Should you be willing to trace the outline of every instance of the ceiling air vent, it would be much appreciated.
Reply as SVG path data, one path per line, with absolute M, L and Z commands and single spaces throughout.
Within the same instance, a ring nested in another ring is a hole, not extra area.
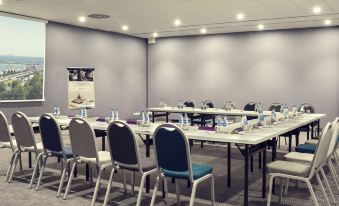
M 88 17 L 100 20 L 101 19 L 106 19 L 111 17 L 109 15 L 101 14 L 91 14 L 89 15 L 88 16 Z

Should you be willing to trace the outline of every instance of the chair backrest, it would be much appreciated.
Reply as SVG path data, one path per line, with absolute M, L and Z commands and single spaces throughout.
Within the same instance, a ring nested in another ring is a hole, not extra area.
M 336 153 L 336 149 L 339 141 L 339 125 L 338 118 L 336 118 L 332 124 L 332 134 L 330 143 L 327 156 L 329 158 L 335 151 Z
M 282 105 L 282 103 L 271 103 L 273 104 L 269 107 L 268 111 L 270 111 L 274 110 L 276 112 L 280 112 Z
M 194 109 L 195 105 L 194 102 L 190 100 L 186 100 L 184 103 L 185 106 L 188 107 L 193 107 Z
M 314 108 L 311 104 L 307 103 L 304 103 L 299 106 L 299 111 L 303 105 L 304 109 L 305 113 L 307 110 L 310 110 L 310 113 L 315 113 L 315 109 Z
M 226 101 L 223 107 L 225 110 L 227 106 L 228 103 L 232 109 L 237 109 L 237 106 L 234 102 L 230 101 Z
M 313 158 L 311 170 L 309 176 L 309 177 L 313 177 L 314 172 L 318 170 L 324 163 L 327 157 L 327 155 L 331 138 L 331 124 L 330 122 L 326 124 L 325 128 L 324 128 L 316 150 Z
M 193 181 L 192 168 L 190 154 L 189 144 L 188 140 L 184 134 L 183 134 L 182 130 L 175 125 L 171 124 L 162 124 L 157 127 L 154 134 L 154 138 L 155 154 L 158 172 L 162 172 L 162 170 L 167 170 L 180 172 L 184 172 L 188 171 L 189 173 L 190 180 Z
M 206 100 L 204 101 L 206 105 L 210 108 L 214 108 L 214 106 L 213 102 L 209 100 Z
M 114 121 L 108 126 L 107 133 L 108 139 L 108 143 L 110 150 L 113 166 L 115 162 L 124 164 L 133 165 L 138 165 L 140 171 L 141 169 L 139 162 L 139 155 L 138 148 L 135 137 L 134 133 L 126 123 L 119 121 Z
M 0 111 L 0 142 L 7 142 L 5 143 L 9 142 L 11 146 L 12 150 L 13 148 L 14 150 L 13 145 L 11 138 L 11 135 L 9 130 L 8 123 L 6 116 Z
M 69 126 L 69 130 L 71 145 L 74 157 L 79 156 L 87 158 L 96 158 L 98 164 L 98 155 L 96 146 L 95 141 L 95 136 L 94 132 L 92 128 L 88 123 L 87 121 L 81 118 L 73 118 L 70 123 Z
M 36 152 L 37 152 L 36 144 L 35 140 L 34 133 L 32 126 L 27 117 L 24 113 L 20 112 L 15 112 L 12 116 L 12 124 L 14 132 L 15 137 L 17 142 L 18 148 L 25 147 L 34 147 Z
M 51 115 L 47 114 L 43 114 L 39 119 L 39 123 L 41 138 L 44 147 L 44 151 L 47 155 L 47 151 L 62 152 L 63 152 L 63 142 L 60 130 L 60 127 L 55 118 Z
M 252 102 L 247 103 L 244 107 L 244 111 L 255 111 L 256 105 L 258 103 Z M 257 117 L 248 116 L 247 119 L 249 120 L 256 119 Z

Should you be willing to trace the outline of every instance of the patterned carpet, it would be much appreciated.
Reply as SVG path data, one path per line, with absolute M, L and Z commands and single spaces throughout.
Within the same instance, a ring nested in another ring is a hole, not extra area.
M 25 205 L 44 206 L 48 205 L 52 206 L 77 205 L 90 205 L 94 187 L 89 181 L 85 181 L 84 173 L 85 174 L 84 165 L 80 166 L 78 170 L 79 175 L 74 182 L 68 199 L 56 198 L 56 193 L 60 177 L 60 165 L 56 160 L 52 158 L 48 160 L 48 164 L 39 192 L 28 188 L 32 170 L 27 167 L 27 153 L 23 157 L 23 171 L 16 170 L 15 176 L 10 184 L 4 182 L 4 178 L 10 157 L 10 150 L 0 149 L 0 197 L 1 201 L 0 205 L 18 206 Z M 227 152 L 226 147 L 218 145 L 207 145 L 203 148 L 200 148 L 199 144 L 195 144 L 192 150 L 192 158 L 193 162 L 211 164 L 214 169 L 213 174 L 215 178 L 215 188 L 217 205 L 242 205 L 243 197 L 243 185 L 244 163 L 243 158 L 240 153 L 236 148 L 232 148 L 232 188 L 226 187 L 226 162 Z M 304 182 L 297 187 L 291 181 L 287 196 L 282 199 L 282 203 L 279 203 L 277 194 L 273 196 L 273 205 L 290 205 L 296 206 L 313 205 L 309 192 Z M 130 189 L 127 194 L 123 194 L 122 179 L 122 175 L 119 171 L 114 177 L 114 183 L 111 192 L 109 205 L 135 205 L 136 199 L 136 193 L 132 195 Z M 250 178 L 249 195 L 250 205 L 266 205 L 266 199 L 261 199 L 261 171 L 258 167 L 257 154 L 254 158 L 254 172 L 250 174 Z M 198 186 L 195 205 L 210 205 L 210 183 L 207 181 Z M 175 186 L 169 178 L 169 198 L 165 201 L 162 199 L 160 191 L 157 197 L 156 205 L 176 205 Z M 191 189 L 187 187 L 187 181 L 180 181 L 181 205 L 188 205 Z M 96 205 L 102 205 L 106 190 L 106 184 L 110 171 L 109 169 L 104 172 L 104 183 L 100 188 Z M 314 178 L 312 182 L 318 200 L 320 205 L 325 205 L 324 198 L 317 183 Z M 335 189 L 334 181 L 330 175 L 328 175 L 329 180 L 336 199 L 339 200 L 339 191 Z M 142 205 L 150 205 L 151 194 L 144 194 Z M 282 146 L 278 155 L 278 159 L 281 159 L 286 149 L 282 140 Z M 153 188 L 155 177 L 151 175 L 151 188 Z M 136 174 L 136 186 L 140 181 L 140 175 Z M 94 181 L 97 173 L 93 167 Z M 271 154 L 269 151 L 267 160 L 271 160 Z M 64 131 L 66 141 L 67 143 L 67 131 Z M 97 146 L 101 145 L 101 141 L 99 138 Z M 279 189 L 279 181 L 277 181 L 276 188 Z M 127 175 L 129 184 L 130 175 Z M 339 168 L 337 165 L 336 169 L 339 173 Z M 141 148 L 140 151 L 146 151 Z M 137 185 L 135 190 L 138 191 Z

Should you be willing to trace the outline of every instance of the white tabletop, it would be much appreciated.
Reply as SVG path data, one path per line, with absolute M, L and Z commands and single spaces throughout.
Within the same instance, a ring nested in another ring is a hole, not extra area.
M 180 109 L 177 107 L 173 107 L 165 106 L 167 107 L 149 108 L 147 109 L 151 112 L 158 112 L 177 113 L 190 113 L 207 114 L 220 115 L 239 116 L 258 116 L 259 114 L 258 112 L 252 111 L 237 110 L 237 109 L 228 110 L 215 108 L 209 108 L 205 109 L 189 107 L 185 107 L 181 109 Z M 271 115 L 271 111 L 265 111 L 263 112 L 265 116 Z
M 283 122 L 277 122 L 276 124 L 258 129 L 252 129 L 248 131 L 242 135 L 238 134 L 222 133 L 218 133 L 214 131 L 197 130 L 197 128 L 183 131 L 188 139 L 220 142 L 229 143 L 234 143 L 249 144 L 253 145 L 258 144 L 300 127 L 308 124 L 322 118 L 326 116 L 325 114 L 305 114 L 295 119 L 289 119 Z M 156 128 L 162 123 L 151 123 L 149 127 L 144 127 L 137 125 L 130 124 L 131 128 L 135 134 L 148 135 L 152 136 Z M 86 119 L 93 129 L 107 131 L 108 123 L 104 122 L 96 121 L 97 118 L 88 118 Z M 71 119 L 66 117 L 64 118 L 59 118 L 57 119 L 60 125 L 67 126 Z M 39 118 L 35 117 L 28 117 L 31 122 L 37 123 Z M 237 124 L 230 125 L 230 128 L 237 128 L 240 123 L 235 123 Z M 250 124 L 254 123 L 258 120 L 250 120 Z

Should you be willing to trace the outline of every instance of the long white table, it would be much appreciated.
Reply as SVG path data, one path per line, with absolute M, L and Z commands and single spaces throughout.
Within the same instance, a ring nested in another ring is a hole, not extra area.
M 245 148 L 241 151 L 245 159 L 244 178 L 244 205 L 248 205 L 248 190 L 249 176 L 248 172 L 249 168 L 249 157 L 259 151 L 263 151 L 263 162 L 262 173 L 263 177 L 262 192 L 262 197 L 265 197 L 266 189 L 266 161 L 267 141 L 273 141 L 272 161 L 275 159 L 276 145 L 276 137 L 283 134 L 288 133 L 298 128 L 311 123 L 317 121 L 326 116 L 325 114 L 305 114 L 295 119 L 292 119 L 269 126 L 258 129 L 253 129 L 248 131 L 244 134 L 218 133 L 214 131 L 196 130 L 189 130 L 184 132 L 188 139 L 193 140 L 197 140 L 219 142 L 228 144 L 227 160 L 228 170 L 227 178 L 228 182 L 227 185 L 231 186 L 231 166 L 231 143 L 243 144 Z M 149 156 L 149 153 L 151 144 L 151 140 L 155 130 L 161 123 L 152 123 L 147 127 L 143 127 L 133 124 L 130 125 L 134 133 L 145 137 L 144 142 L 146 146 L 146 155 Z M 106 132 L 108 126 L 107 122 L 96 121 L 96 118 L 87 118 L 88 121 L 95 130 Z M 59 118 L 58 121 L 61 126 L 68 126 L 71 120 L 70 118 Z M 30 121 L 33 123 L 38 123 L 39 117 L 29 117 Z M 257 120 L 251 120 L 250 124 L 254 122 Z M 103 147 L 105 138 L 103 137 Z

